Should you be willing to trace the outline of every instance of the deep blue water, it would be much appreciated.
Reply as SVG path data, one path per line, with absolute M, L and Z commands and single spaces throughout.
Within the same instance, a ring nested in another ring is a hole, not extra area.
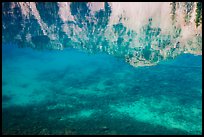
M 189 54 L 184 54 L 180 55 L 174 59 L 164 60 L 155 66 L 143 67 L 134 67 L 125 62 L 123 59 L 114 57 L 105 53 L 91 54 L 74 49 L 69 48 L 62 50 L 34 50 L 30 48 L 18 48 L 14 45 L 2 45 L 2 92 L 3 122 L 2 126 L 3 134 L 201 134 L 202 124 L 202 57 Z

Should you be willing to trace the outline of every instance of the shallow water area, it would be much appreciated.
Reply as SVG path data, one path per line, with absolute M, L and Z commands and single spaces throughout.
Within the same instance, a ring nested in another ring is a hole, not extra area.
M 153 66 L 141 67 L 134 67 L 124 61 L 124 59 L 115 57 L 104 53 L 90 54 L 76 49 L 68 48 L 62 50 L 44 50 L 40 51 L 29 48 L 19 48 L 15 45 L 3 45 L 2 48 L 2 107 L 3 121 L 2 126 L 3 134 L 202 134 L 202 124 L 202 56 L 197 56 L 189 54 L 182 54 L 174 59 L 164 60 Z

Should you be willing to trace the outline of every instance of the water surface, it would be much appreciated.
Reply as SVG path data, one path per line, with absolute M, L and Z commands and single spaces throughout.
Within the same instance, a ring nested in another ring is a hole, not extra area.
M 19 48 L 15 45 L 3 45 L 2 48 L 2 105 L 3 109 L 2 126 L 3 134 L 201 134 L 202 124 L 202 97 L 202 56 L 197 56 L 189 54 L 182 54 L 174 59 L 165 60 L 154 66 L 144 67 L 134 67 L 124 61 L 124 59 L 115 57 L 104 53 L 90 54 L 76 49 L 68 48 L 62 51 L 56 50 L 44 50 L 40 51 L 29 48 Z

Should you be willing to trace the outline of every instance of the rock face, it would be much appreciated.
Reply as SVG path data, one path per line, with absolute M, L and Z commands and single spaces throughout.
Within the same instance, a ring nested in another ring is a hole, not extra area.
M 85 51 L 93 53 L 100 52 L 105 52 L 112 55 L 123 58 L 133 66 L 146 66 L 153 65 L 166 58 L 172 58 L 182 53 L 202 54 L 202 3 L 198 2 L 146 3 L 110 3 L 104 2 L 99 3 L 71 2 L 73 3 L 65 2 L 4 2 L 2 5 L 2 35 L 3 43 L 16 43 L 21 47 L 31 47 L 37 49 L 61 49 L 68 47 L 78 48 Z

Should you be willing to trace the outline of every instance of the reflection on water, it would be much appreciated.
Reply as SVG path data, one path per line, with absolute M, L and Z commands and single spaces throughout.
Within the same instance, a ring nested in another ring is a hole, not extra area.
M 161 60 L 169 58 L 173 58 L 182 53 L 202 54 L 202 25 L 200 22 L 202 15 L 202 6 L 200 9 L 200 3 L 187 2 L 175 3 L 130 3 L 128 8 L 125 7 L 126 3 L 121 5 L 121 3 L 83 3 L 52 3 L 33 2 L 29 3 L 21 2 L 6 2 L 2 4 L 3 10 L 3 42 L 15 42 L 21 47 L 32 47 L 36 49 L 60 49 L 62 50 L 67 47 L 71 47 L 78 48 L 87 52 L 96 53 L 101 52 L 105 52 L 124 59 L 127 62 L 136 67 L 139 66 L 148 66 L 156 64 Z M 136 14 L 140 13 L 140 16 L 133 16 L 132 11 Z M 125 13 L 120 13 L 119 7 Z M 148 10 L 152 10 L 152 12 L 147 12 Z M 159 11 L 160 8 L 163 11 Z M 135 27 L 129 27 L 135 25 Z

